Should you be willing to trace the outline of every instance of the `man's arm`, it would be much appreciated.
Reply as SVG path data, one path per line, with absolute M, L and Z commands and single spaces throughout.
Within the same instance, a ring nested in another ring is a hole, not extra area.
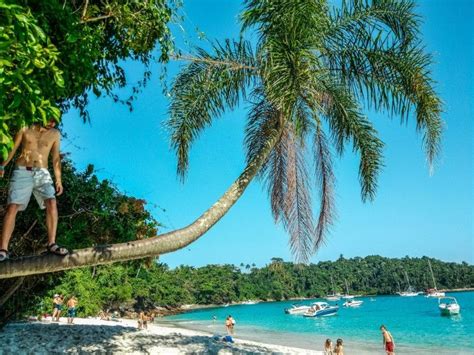
M 55 180 L 56 192 L 58 196 L 62 194 L 63 192 L 62 180 L 61 169 L 60 146 L 60 133 L 58 132 L 55 140 L 52 147 L 52 152 L 53 168 L 55 176 Z
M 12 150 L 9 154 L 6 160 L 0 164 L 0 177 L 3 177 L 4 173 L 4 167 L 10 162 L 17 150 L 21 144 L 23 138 L 23 134 L 25 130 L 25 128 L 23 128 L 19 130 L 15 136 L 14 141 L 14 146 Z

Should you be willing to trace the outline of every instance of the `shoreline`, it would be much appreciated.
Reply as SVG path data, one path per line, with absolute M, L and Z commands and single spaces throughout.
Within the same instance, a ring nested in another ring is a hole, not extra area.
M 0 333 L 1 353 L 35 353 L 68 352 L 78 353 L 87 352 L 135 354 L 147 353 L 160 354 L 178 354 L 193 353 L 246 354 L 265 353 L 322 355 L 324 352 L 235 338 L 233 343 L 221 341 L 222 333 L 217 338 L 210 333 L 180 327 L 170 326 L 154 323 L 148 325 L 148 329 L 142 330 L 137 330 L 137 320 L 119 319 L 115 321 L 106 321 L 93 318 L 76 318 L 74 325 L 68 325 L 65 317 L 61 318 L 59 323 L 48 320 L 29 322 L 8 323 Z

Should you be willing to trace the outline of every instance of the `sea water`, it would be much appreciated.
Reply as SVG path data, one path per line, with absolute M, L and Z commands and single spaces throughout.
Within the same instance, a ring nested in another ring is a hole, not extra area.
M 289 315 L 284 313 L 284 309 L 290 307 L 296 301 L 258 303 L 253 305 L 238 305 L 198 310 L 174 316 L 166 317 L 163 321 L 169 324 L 175 323 L 181 327 L 208 332 L 214 334 L 225 334 L 224 321 L 229 314 L 236 320 L 235 337 L 262 342 L 318 350 L 322 350 L 325 339 L 330 338 L 334 343 L 339 338 L 343 339 L 346 354 L 360 354 L 383 353 L 380 325 L 384 324 L 394 337 L 398 354 L 474 354 L 474 292 L 457 292 L 447 294 L 447 296 L 455 296 L 461 306 L 461 314 L 457 316 L 440 316 L 437 298 L 389 296 L 367 297 L 357 298 L 365 302 L 358 308 L 342 308 L 344 300 L 328 303 L 341 305 L 337 316 L 317 318 L 307 318 L 300 315 Z M 297 302 L 301 304 L 310 304 L 318 299 Z

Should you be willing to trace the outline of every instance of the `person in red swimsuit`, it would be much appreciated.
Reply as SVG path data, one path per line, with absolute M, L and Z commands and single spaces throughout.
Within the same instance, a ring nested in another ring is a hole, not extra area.
M 393 337 L 389 331 L 388 331 L 384 325 L 380 325 L 380 330 L 382 331 L 384 348 L 387 354 L 388 355 L 394 355 L 395 344 L 393 338 Z

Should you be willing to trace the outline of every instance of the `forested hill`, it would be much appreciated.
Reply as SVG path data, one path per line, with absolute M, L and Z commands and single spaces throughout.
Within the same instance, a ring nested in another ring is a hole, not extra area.
M 332 292 L 331 277 L 333 278 L 336 292 L 345 292 L 345 279 L 352 294 L 392 294 L 407 287 L 404 276 L 406 271 L 412 286 L 419 290 L 433 287 L 428 262 L 430 260 L 439 289 L 474 287 L 474 266 L 464 263 L 449 263 L 427 258 L 411 258 L 393 259 L 377 256 L 347 259 L 341 256 L 336 262 L 326 261 L 308 265 L 301 265 L 275 258 L 265 267 L 260 268 L 250 265 L 210 265 L 198 268 L 187 266 L 181 266 L 171 270 L 166 264 L 151 263 L 146 267 L 137 263 L 128 263 L 102 266 L 94 268 L 86 268 L 65 272 L 54 288 L 49 290 L 43 301 L 49 309 L 50 300 L 49 296 L 56 292 L 68 295 L 75 294 L 80 300 L 82 315 L 94 315 L 101 309 L 122 309 L 127 306 L 137 308 L 152 308 L 156 306 L 178 306 L 184 304 L 219 304 L 251 299 L 266 300 L 279 300 L 297 297 L 317 297 Z

